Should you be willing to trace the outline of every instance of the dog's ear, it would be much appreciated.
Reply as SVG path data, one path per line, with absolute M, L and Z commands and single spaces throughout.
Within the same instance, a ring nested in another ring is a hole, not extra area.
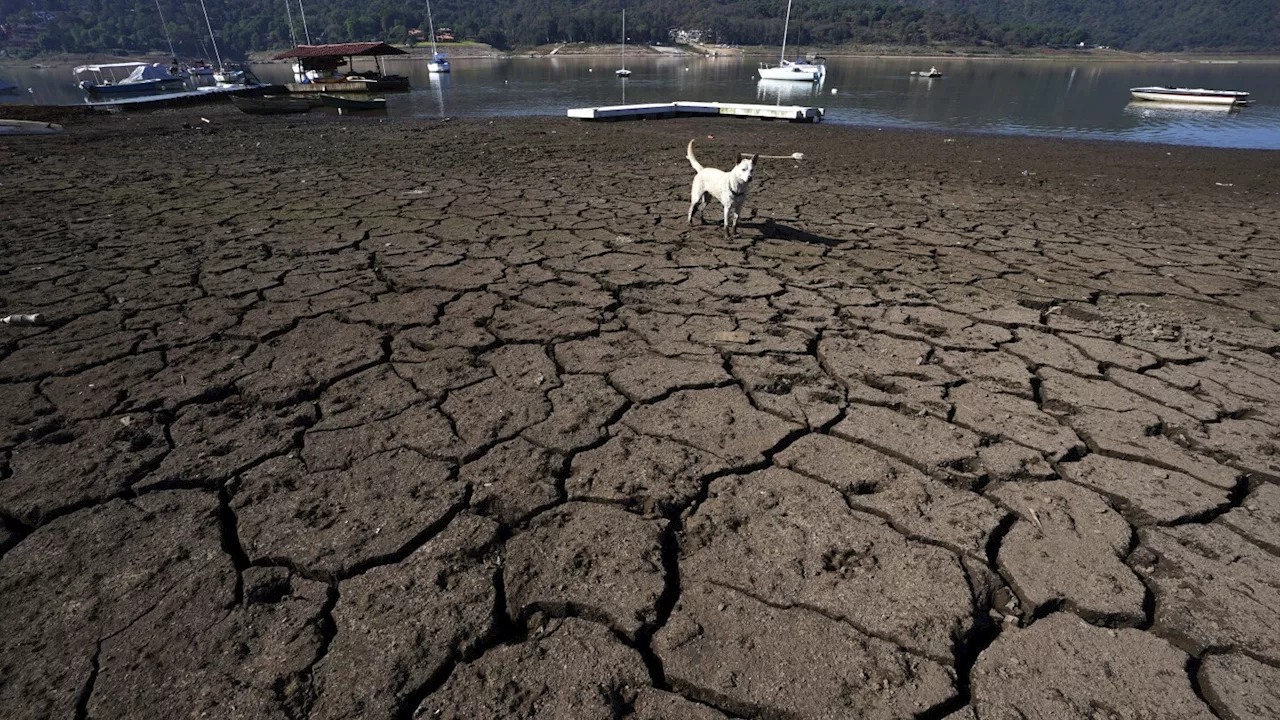
M 749 156 L 749 158 L 753 164 L 754 164 L 759 156 L 758 153 L 754 153 Z

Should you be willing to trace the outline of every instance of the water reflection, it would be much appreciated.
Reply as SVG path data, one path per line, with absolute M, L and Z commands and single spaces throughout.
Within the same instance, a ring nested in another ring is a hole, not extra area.
M 815 83 L 772 79 L 761 79 L 757 81 L 756 92 L 757 101 L 765 104 L 782 105 L 810 105 L 820 100 L 823 83 L 822 79 Z

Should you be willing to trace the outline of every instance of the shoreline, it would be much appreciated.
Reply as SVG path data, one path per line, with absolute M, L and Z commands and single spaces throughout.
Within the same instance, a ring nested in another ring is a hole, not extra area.
M 960 49 L 949 51 L 937 49 L 883 48 L 861 51 L 838 48 L 827 49 L 803 46 L 788 46 L 793 55 L 815 54 L 828 58 L 898 58 L 928 60 L 962 59 L 967 60 L 1035 60 L 1122 63 L 1173 63 L 1280 64 L 1280 51 L 1269 53 L 1198 52 L 1176 53 L 1132 53 L 1123 51 L 1063 50 L 1039 51 L 1032 49 L 1019 51 Z M 575 50 L 572 45 L 551 45 L 504 51 L 480 44 L 443 47 L 451 61 L 485 59 L 540 59 L 550 57 L 605 57 L 618 55 L 622 45 L 594 44 L 584 51 Z M 62 68 L 88 64 L 131 61 L 168 63 L 170 58 L 160 53 L 121 56 L 101 54 L 38 56 L 26 59 L 0 58 L 0 67 Z M 707 46 L 701 51 L 684 49 L 691 46 L 664 45 L 660 51 L 653 46 L 629 46 L 628 50 L 654 57 L 736 57 L 767 58 L 777 55 L 777 49 L 760 47 L 718 49 Z M 288 49 L 250 52 L 246 60 L 252 64 L 268 64 L 280 62 L 269 58 Z M 405 49 L 413 60 L 430 59 L 429 45 Z M 555 55 L 550 55 L 550 49 L 560 48 Z M 715 49 L 720 55 L 708 54 Z

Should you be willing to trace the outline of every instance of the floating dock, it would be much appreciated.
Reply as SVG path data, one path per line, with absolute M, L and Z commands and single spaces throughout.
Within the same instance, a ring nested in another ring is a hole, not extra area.
M 188 91 L 162 94 L 153 94 L 87 103 L 91 108 L 127 110 L 161 108 L 203 103 L 234 96 L 259 95 L 274 91 L 283 91 L 282 86 L 264 85 L 237 85 L 233 86 L 210 86 Z
M 814 107 L 711 102 L 681 102 L 625 105 L 567 109 L 568 117 L 586 120 L 613 120 L 716 115 L 796 122 L 820 122 L 824 115 L 824 109 Z

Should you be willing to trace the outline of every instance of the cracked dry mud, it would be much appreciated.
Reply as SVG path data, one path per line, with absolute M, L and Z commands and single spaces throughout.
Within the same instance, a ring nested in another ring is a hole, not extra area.
M 0 144 L 0 314 L 43 312 L 46 327 L 0 326 L 0 705 L 11 718 L 808 718 L 1270 718 L 1280 711 L 1280 174 L 1274 153 L 976 138 L 698 120 L 587 126 L 553 119 L 382 122 L 320 117 L 278 122 L 212 108 L 72 123 L 68 136 Z M 705 162 L 722 165 L 739 150 L 808 156 L 805 164 L 762 160 L 739 238 L 683 224 L 689 136 Z

